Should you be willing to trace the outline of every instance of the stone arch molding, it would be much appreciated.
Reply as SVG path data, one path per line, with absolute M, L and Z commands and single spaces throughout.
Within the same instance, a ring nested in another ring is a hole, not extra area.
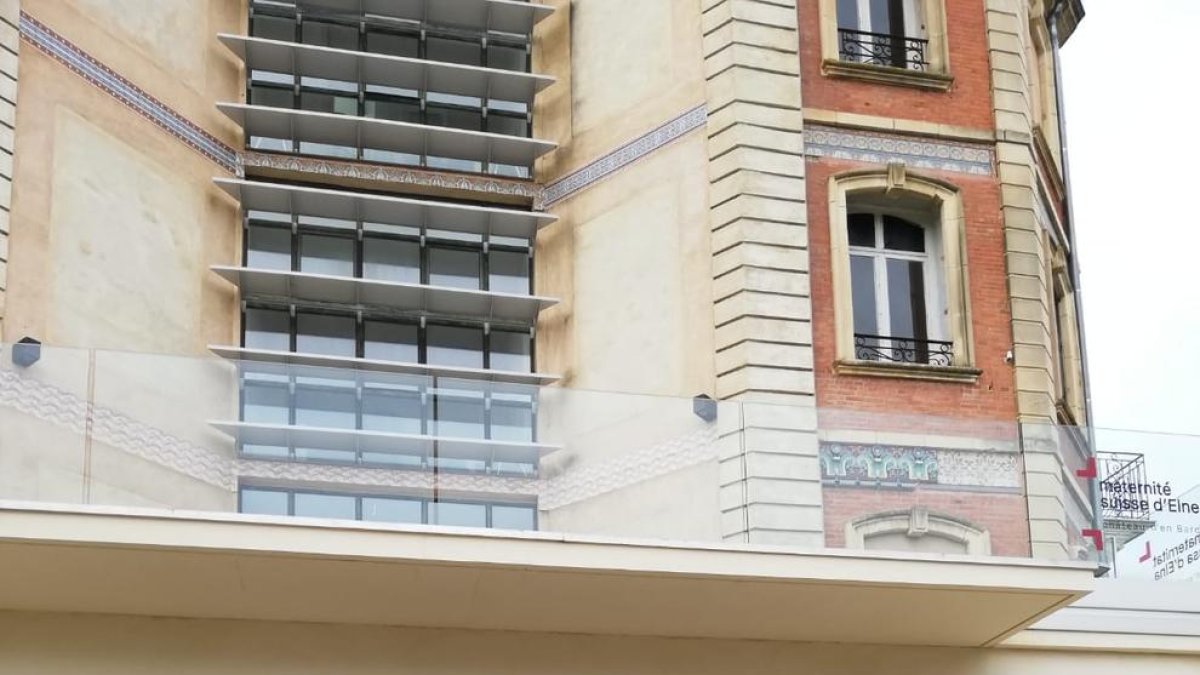
M 935 537 L 962 545 L 964 554 L 987 556 L 991 554 L 990 535 L 988 531 L 977 527 L 966 520 L 948 515 L 931 512 L 925 507 L 915 506 L 910 509 L 882 512 L 858 518 L 847 523 L 845 527 L 846 547 L 852 549 L 867 549 L 868 540 L 878 537 L 901 534 L 914 541 L 926 537 Z

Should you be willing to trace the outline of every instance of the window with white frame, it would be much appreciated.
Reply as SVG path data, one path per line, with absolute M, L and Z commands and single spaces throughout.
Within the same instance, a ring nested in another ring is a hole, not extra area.
M 942 273 L 941 246 L 938 228 L 932 223 L 920 224 L 914 215 L 902 215 L 877 209 L 851 209 L 847 216 L 855 359 L 948 366 L 953 364 L 953 342 L 947 339 L 945 317 L 947 313 Z
M 929 69 L 930 61 L 928 46 L 924 0 L 837 0 L 837 17 L 839 53 L 841 60 L 922 71 Z

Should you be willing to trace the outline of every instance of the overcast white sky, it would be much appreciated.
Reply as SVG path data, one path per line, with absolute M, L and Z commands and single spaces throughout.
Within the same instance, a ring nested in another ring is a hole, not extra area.
M 1191 197 L 1200 194 L 1200 80 L 1194 67 L 1200 55 L 1200 34 L 1188 34 L 1188 29 L 1200 25 L 1200 0 L 1085 0 L 1087 17 L 1063 50 L 1064 94 L 1092 389 L 1095 425 L 1102 427 L 1200 434 L 1200 273 L 1200 225 L 1200 211 L 1191 205 Z

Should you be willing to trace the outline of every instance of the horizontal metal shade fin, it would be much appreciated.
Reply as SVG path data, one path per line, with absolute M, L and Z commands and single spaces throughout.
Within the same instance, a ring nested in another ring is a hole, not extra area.
M 214 182 L 223 190 L 240 201 L 244 210 L 286 213 L 315 217 L 424 228 L 485 236 L 533 239 L 539 229 L 555 221 L 557 217 L 548 213 L 424 200 L 237 179 L 215 178 Z
M 554 78 L 511 71 L 454 64 L 420 59 L 374 54 L 229 34 L 219 34 L 219 39 L 242 58 L 248 69 L 287 73 L 316 78 L 364 83 L 368 84 L 481 98 L 531 103 L 539 91 L 554 83 Z
M 209 424 L 246 444 L 298 447 L 391 454 L 412 454 L 440 458 L 508 462 L 535 462 L 543 456 L 562 449 L 551 445 L 479 439 L 453 438 L 424 435 L 266 424 L 230 421 L 214 421 Z
M 541 310 L 559 303 L 557 299 L 534 296 L 506 294 L 444 287 L 312 274 L 278 270 L 266 270 L 213 265 L 214 272 L 240 287 L 243 299 L 258 297 L 285 298 L 301 301 L 342 304 L 352 307 L 373 307 L 411 311 L 429 315 L 452 317 L 468 317 L 481 320 L 533 323 Z
M 520 385 L 546 385 L 558 381 L 562 376 L 551 374 L 533 373 L 400 362 L 247 348 L 242 347 L 209 345 L 209 350 L 218 356 L 233 361 L 279 364 L 286 366 L 335 369 L 347 372 L 356 371 L 407 374 L 456 380 L 465 380 Z
M 296 0 L 297 7 L 323 10 L 356 15 L 370 14 L 391 18 L 418 21 L 430 24 L 480 30 L 487 30 L 528 35 L 537 22 L 553 13 L 553 7 L 535 3 L 515 0 Z
M 348 147 L 360 147 L 416 155 L 422 155 L 530 167 L 535 159 L 557 147 L 555 143 L 536 139 L 402 122 L 318 112 L 232 103 L 217 103 L 218 109 L 242 126 L 248 136 L 286 139 Z

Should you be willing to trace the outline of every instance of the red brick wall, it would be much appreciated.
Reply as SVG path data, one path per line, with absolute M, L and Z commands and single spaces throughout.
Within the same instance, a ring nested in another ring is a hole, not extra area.
M 954 80 L 948 92 L 918 90 L 913 88 L 826 77 L 821 72 L 822 55 L 819 16 L 819 0 L 799 0 L 800 52 L 803 100 L 806 107 L 990 129 L 994 128 L 989 56 L 987 47 L 985 0 L 945 0 L 948 35 L 949 69 Z
M 924 506 L 932 512 L 960 517 L 989 532 L 992 554 L 998 556 L 1026 557 L 1030 555 L 1027 511 L 1023 496 L 1019 494 L 999 494 L 921 490 L 909 491 L 863 488 L 826 487 L 823 492 L 826 539 L 828 547 L 840 548 L 845 546 L 845 524 L 859 517 L 889 511 L 906 510 L 914 506 Z
M 854 162 L 824 158 L 810 160 L 807 166 L 810 266 L 816 391 L 818 406 L 894 413 L 908 413 L 1002 421 L 1017 419 L 1013 369 L 1004 359 L 1012 344 L 1011 322 L 1007 287 L 999 188 L 995 178 L 952 173 L 924 173 L 960 187 L 966 218 L 966 260 L 969 272 L 968 282 L 973 326 L 975 363 L 983 372 L 976 384 L 965 384 L 841 375 L 834 373 L 835 336 L 829 230 L 828 180 L 831 175 L 849 170 L 881 167 Z

